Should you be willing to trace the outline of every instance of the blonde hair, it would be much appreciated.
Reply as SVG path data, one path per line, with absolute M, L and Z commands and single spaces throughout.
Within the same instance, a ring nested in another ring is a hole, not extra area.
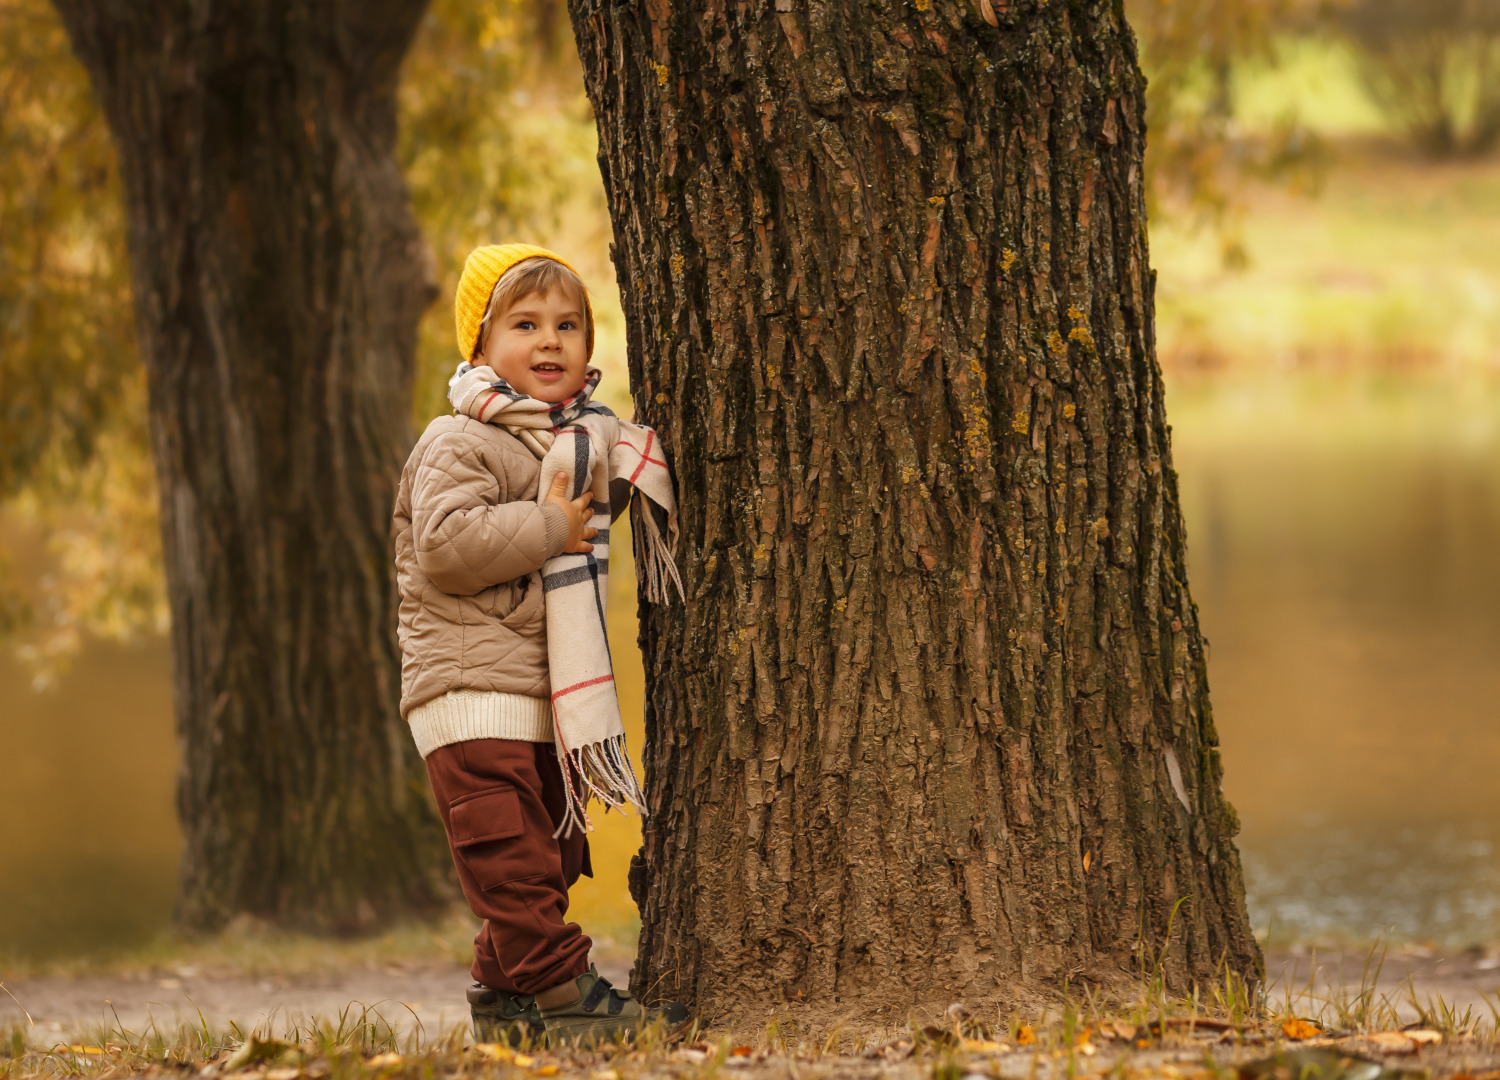
M 533 293 L 545 295 L 556 287 L 575 290 L 582 309 L 585 325 L 587 354 L 592 355 L 594 340 L 594 327 L 586 287 L 576 273 L 558 261 L 544 256 L 534 256 L 522 260 L 503 274 L 496 282 L 480 325 L 475 347 L 475 358 L 483 352 L 495 313 L 506 311 L 516 300 Z

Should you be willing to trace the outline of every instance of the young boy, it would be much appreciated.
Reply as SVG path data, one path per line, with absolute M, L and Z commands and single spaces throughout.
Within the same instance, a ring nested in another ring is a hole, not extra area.
M 477 1039 L 517 1043 L 524 1034 L 549 1040 L 627 1038 L 656 1013 L 605 981 L 589 963 L 590 939 L 565 919 L 569 889 L 581 873 L 592 876 L 583 806 L 590 791 L 611 806 L 642 801 L 626 754 L 604 635 L 608 524 L 636 488 L 637 538 L 658 599 L 665 599 L 665 580 L 675 578 L 661 524 L 671 536 L 672 494 L 664 457 L 650 430 L 620 421 L 589 397 L 601 374 L 591 366 L 593 319 L 587 291 L 576 273 L 556 254 L 523 244 L 478 248 L 467 260 L 457 293 L 456 324 L 462 362 L 449 387 L 456 414 L 432 420 L 411 453 L 401 478 L 394 518 L 403 666 L 401 708 L 425 762 L 466 899 L 480 919 L 469 996 Z M 674 1002 L 659 1013 L 671 1026 L 684 1022 L 688 1010 Z

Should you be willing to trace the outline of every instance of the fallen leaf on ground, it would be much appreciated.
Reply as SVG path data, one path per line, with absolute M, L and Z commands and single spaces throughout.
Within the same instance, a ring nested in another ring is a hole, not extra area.
M 554 1064 L 546 1064 L 538 1067 L 534 1070 L 537 1076 L 552 1076 L 557 1074 L 560 1070 L 558 1065 Z
M 983 1053 L 1001 1053 L 1008 1052 L 1010 1048 L 1007 1044 L 985 1039 L 976 1039 L 964 1038 L 961 1043 L 964 1049 L 972 1052 Z
M 1034 1029 L 1031 1025 L 1022 1025 L 1018 1030 L 1016 1036 L 1016 1041 L 1018 1045 L 1025 1046 L 1034 1044 L 1036 1041 L 1036 1035 Z
M 92 1055 L 101 1055 L 105 1053 L 104 1048 L 96 1046 L 70 1045 L 67 1049 L 74 1053 L 78 1053 Z
M 1135 1038 L 1137 1031 L 1135 1026 L 1127 1023 L 1111 1020 L 1105 1020 L 1100 1023 L 1099 1030 L 1100 1037 L 1125 1041 L 1129 1041 Z
M 529 1067 L 534 1064 L 535 1060 L 533 1057 L 523 1054 L 515 1054 L 512 1060 L 514 1064 L 520 1067 Z
M 389 1067 L 401 1064 L 403 1059 L 399 1053 L 387 1052 L 372 1056 L 365 1061 L 366 1067 L 377 1068 Z
M 1316 1023 L 1300 1018 L 1293 1018 L 1283 1022 L 1282 1031 L 1287 1038 L 1295 1040 L 1304 1040 L 1314 1038 L 1322 1034 L 1324 1030 Z
M 252 1036 L 236 1050 L 224 1063 L 223 1072 L 235 1072 L 256 1062 L 265 1061 L 279 1056 L 290 1047 L 279 1040 L 263 1040 Z
M 1401 1032 L 1418 1046 L 1442 1044 L 1443 1038 L 1442 1033 L 1429 1029 L 1414 1029 Z
M 753 1048 L 749 1046 L 736 1046 L 730 1049 L 730 1056 L 736 1058 L 749 1057 L 754 1053 Z
M 1362 1038 L 1373 1044 L 1383 1053 L 1409 1053 L 1415 1050 L 1417 1044 L 1404 1033 L 1397 1031 L 1383 1031 L 1372 1033 Z
M 514 1052 L 510 1047 L 496 1043 L 474 1043 L 471 1048 L 474 1053 L 496 1062 L 503 1062 L 512 1060 L 515 1056 Z

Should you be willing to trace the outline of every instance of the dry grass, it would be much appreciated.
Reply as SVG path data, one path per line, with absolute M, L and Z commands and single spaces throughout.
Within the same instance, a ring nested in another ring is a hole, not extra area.
M 350 1007 L 336 1018 L 310 1023 L 268 1021 L 253 1030 L 211 1030 L 206 1021 L 172 1031 L 129 1031 L 117 1023 L 86 1034 L 77 1042 L 40 1044 L 23 1023 L 0 1035 L 0 1080 L 65 1077 L 172 1076 L 245 1080 L 519 1080 L 557 1076 L 593 1080 L 762 1080 L 774 1076 L 802 1080 L 1133 1080 L 1138 1077 L 1193 1080 L 1393 1080 L 1404 1074 L 1500 1080 L 1500 998 L 1487 1002 L 1487 1015 L 1454 1008 L 1435 996 L 1420 1001 L 1410 986 L 1395 997 L 1375 990 L 1384 954 L 1372 948 L 1360 985 L 1321 992 L 1313 981 L 1266 998 L 1226 968 L 1212 984 L 1173 994 L 1163 977 L 1160 958 L 1147 957 L 1132 997 L 1108 1001 L 1097 989 L 1065 988 L 1037 1014 L 974 1015 L 956 1006 L 930 1024 L 915 1016 L 893 1025 L 811 1022 L 795 1009 L 780 1010 L 755 1029 L 695 1030 L 675 1044 L 650 1030 L 629 1046 L 553 1049 L 472 1044 L 464 1028 L 434 1033 L 371 1009 Z

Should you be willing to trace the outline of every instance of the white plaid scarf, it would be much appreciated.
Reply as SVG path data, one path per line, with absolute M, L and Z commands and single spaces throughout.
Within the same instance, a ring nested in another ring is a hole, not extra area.
M 574 825 L 591 828 L 585 809 L 590 792 L 611 808 L 632 804 L 644 815 L 644 801 L 626 749 L 607 638 L 607 576 L 611 514 L 609 480 L 624 478 L 637 490 L 631 509 L 637 571 L 652 602 L 667 603 L 669 580 L 683 593 L 672 555 L 676 542 L 675 500 L 665 455 L 652 429 L 618 419 L 606 406 L 590 400 L 602 372 L 590 366 L 582 389 L 561 403 L 547 403 L 516 391 L 491 368 L 462 363 L 450 381 L 448 397 L 457 413 L 506 428 L 541 460 L 538 501 L 545 501 L 557 472 L 569 477 L 568 496 L 572 500 L 591 487 L 594 499 L 591 526 L 598 530 L 591 553 L 563 554 L 548 560 L 542 568 L 555 740 L 570 798 L 559 833 L 569 836 Z

